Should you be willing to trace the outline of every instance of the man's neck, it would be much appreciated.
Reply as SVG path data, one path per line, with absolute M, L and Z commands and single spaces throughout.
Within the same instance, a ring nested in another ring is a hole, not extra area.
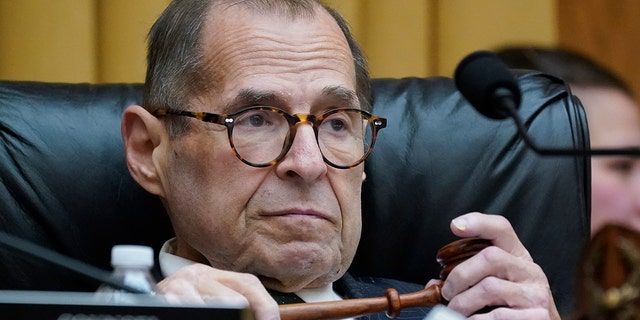
M 181 268 L 189 265 L 202 262 L 192 260 L 176 254 L 175 246 L 176 244 L 175 238 L 165 242 L 159 253 L 159 263 L 163 276 L 167 277 L 177 271 Z M 333 290 L 332 284 L 326 284 L 328 285 L 316 288 L 303 289 L 295 292 L 300 298 L 306 302 L 314 302 L 339 300 L 343 299 Z

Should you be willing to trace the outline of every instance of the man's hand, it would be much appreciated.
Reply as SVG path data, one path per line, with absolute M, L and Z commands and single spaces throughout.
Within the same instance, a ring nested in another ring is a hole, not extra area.
M 158 285 L 158 292 L 164 295 L 167 300 L 172 303 L 220 303 L 243 307 L 250 307 L 254 313 L 256 320 L 280 320 L 278 305 L 255 275 L 220 270 L 201 264 L 195 264 L 184 267 L 174 274 L 161 281 Z
M 552 296 L 547 278 L 540 266 L 535 263 L 527 250 L 519 240 L 511 225 L 504 217 L 497 215 L 488 215 L 475 212 L 458 217 L 452 221 L 451 226 L 453 233 L 461 237 L 478 237 L 491 240 L 493 244 L 454 268 L 443 283 L 442 296 L 449 301 L 448 307 L 472 319 L 527 319 L 560 319 Z M 487 306 L 495 308 L 486 314 L 471 315 Z

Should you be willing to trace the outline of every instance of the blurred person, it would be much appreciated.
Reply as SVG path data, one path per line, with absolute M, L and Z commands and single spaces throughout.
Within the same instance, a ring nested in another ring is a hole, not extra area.
M 640 110 L 628 85 L 614 72 L 579 53 L 563 49 L 528 46 L 513 46 L 499 49 L 497 53 L 506 64 L 512 68 L 537 70 L 561 78 L 569 83 L 572 91 L 582 102 L 587 116 L 591 147 L 596 148 L 640 147 Z M 591 160 L 592 173 L 591 220 L 591 234 L 593 235 L 606 224 L 620 224 L 640 231 L 640 159 L 626 156 L 594 156 Z

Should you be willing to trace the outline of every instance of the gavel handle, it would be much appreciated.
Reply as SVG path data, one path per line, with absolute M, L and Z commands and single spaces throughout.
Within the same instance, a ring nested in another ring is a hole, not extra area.
M 385 311 L 389 317 L 397 317 L 403 308 L 416 307 L 430 307 L 442 302 L 441 291 L 441 285 L 432 285 L 423 290 L 412 293 L 400 295 L 395 289 L 387 289 L 385 297 L 354 299 L 329 302 L 292 304 L 280 306 L 281 320 L 316 320 L 337 319 L 360 316 Z M 465 238 L 453 242 L 443 247 L 438 251 L 437 258 L 443 269 L 440 275 L 441 280 L 445 280 L 451 270 L 464 260 L 491 245 L 491 241 L 479 238 Z
M 402 309 L 412 307 L 427 307 L 434 306 L 441 302 L 441 289 L 440 285 L 432 285 L 423 290 L 406 294 L 400 294 L 393 288 L 387 289 L 385 296 L 373 298 L 350 299 L 328 302 L 289 304 L 280 306 L 280 315 L 282 320 L 317 320 L 338 319 L 361 316 L 374 313 L 386 311 L 387 315 L 392 318 L 398 316 Z

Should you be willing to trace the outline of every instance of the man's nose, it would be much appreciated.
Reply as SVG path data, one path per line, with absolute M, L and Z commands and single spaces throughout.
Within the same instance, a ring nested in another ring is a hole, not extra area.
M 279 174 L 284 174 L 288 176 L 294 175 L 301 177 L 305 180 L 314 180 L 326 173 L 327 167 L 317 141 L 315 132 L 312 124 L 308 122 L 298 122 L 295 127 L 296 132 L 291 147 L 288 152 L 277 166 L 277 170 Z

